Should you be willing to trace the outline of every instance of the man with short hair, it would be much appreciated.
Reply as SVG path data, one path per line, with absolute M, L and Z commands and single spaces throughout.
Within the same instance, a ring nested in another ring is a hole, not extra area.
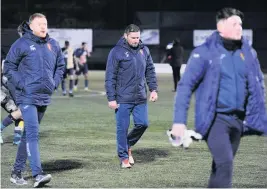
M 62 80 L 65 65 L 64 62 L 64 57 L 58 43 L 47 34 L 47 20 L 44 14 L 36 13 L 29 17 L 29 22 L 23 25 L 25 33 L 11 47 L 6 57 L 4 69 L 4 74 L 13 85 L 15 88 L 16 101 L 22 113 L 22 116 L 24 120 L 24 130 L 18 150 L 10 181 L 18 185 L 24 185 L 28 183 L 22 176 L 22 171 L 25 169 L 27 156 L 29 160 L 32 174 L 35 180 L 34 187 L 40 187 L 51 181 L 51 175 L 43 172 L 41 164 L 39 148 L 39 125 L 45 113 L 47 107 L 51 101 L 51 96 Z
M 75 50 L 74 55 L 75 62 L 76 66 L 76 71 L 75 76 L 76 74 L 74 89 L 75 91 L 78 90 L 78 84 L 79 78 L 78 78 L 83 72 L 84 78 L 84 90 L 87 91 L 89 90 L 88 70 L 87 58 L 90 54 L 88 50 L 87 43 L 83 42 L 82 43 L 81 47 Z
M 158 99 L 157 90 L 158 86 L 153 61 L 148 48 L 144 45 L 140 39 L 140 30 L 138 26 L 132 24 L 127 26 L 125 30 L 124 35 L 110 52 L 108 56 L 105 79 L 105 85 L 108 101 L 108 105 L 111 109 L 115 110 L 117 127 L 116 126 L 117 144 L 117 151 L 121 164 L 121 168 L 129 168 L 135 163 L 131 152 L 131 147 L 135 145 L 148 127 L 148 118 L 147 95 L 146 83 L 147 84 L 150 92 L 150 96 L 149 100 L 154 102 Z M 133 114 L 134 126 L 132 131 L 128 134 L 128 130 L 130 122 L 130 115 Z
M 256 52 L 242 36 L 242 27 L 243 13 L 233 8 L 224 8 L 216 14 L 217 30 L 207 39 L 205 43 L 194 49 L 188 61 L 185 72 L 178 85 L 176 97 L 172 133 L 176 139 L 182 141 L 186 130 L 187 114 L 192 93 L 195 91 L 196 97 L 196 101 L 195 112 L 196 110 L 195 123 L 196 131 L 202 135 L 206 141 L 213 158 L 211 175 L 208 186 L 214 188 L 224 187 L 225 188 L 232 187 L 233 166 L 234 158 L 239 146 L 240 141 L 242 136 L 250 133 L 267 134 L 267 120 L 265 102 L 264 79 L 260 67 Z

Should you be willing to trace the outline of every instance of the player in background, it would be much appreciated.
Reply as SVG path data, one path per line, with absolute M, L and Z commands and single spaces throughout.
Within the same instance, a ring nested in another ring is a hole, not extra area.
M 79 78 L 78 78 L 81 74 L 81 72 L 84 76 L 84 90 L 87 91 L 89 90 L 88 70 L 87 57 L 91 56 L 90 55 L 90 53 L 88 50 L 87 43 L 83 42 L 82 43 L 81 47 L 75 50 L 74 54 L 74 58 L 76 66 L 76 74 L 74 89 L 76 92 L 78 89 L 78 84 Z
M 63 77 L 63 79 L 61 83 L 62 90 L 62 94 L 64 97 L 67 93 L 66 86 L 66 79 L 68 75 L 69 77 L 69 96 L 71 97 L 75 96 L 73 95 L 74 79 L 74 65 L 73 50 L 70 46 L 70 45 L 69 41 L 65 41 L 65 46 L 62 48 L 62 52 L 64 56 L 65 66 L 65 71 Z

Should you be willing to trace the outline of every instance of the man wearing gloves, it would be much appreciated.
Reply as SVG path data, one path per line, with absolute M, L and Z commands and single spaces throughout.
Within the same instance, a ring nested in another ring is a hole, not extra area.
M 238 149 L 241 137 L 248 133 L 267 134 L 267 120 L 265 104 L 264 79 L 260 67 L 256 52 L 242 36 L 242 29 L 243 13 L 238 10 L 231 8 L 224 8 L 216 14 L 217 30 L 207 39 L 205 43 L 194 49 L 188 61 L 185 72 L 177 87 L 173 124 L 171 133 L 178 140 L 183 140 L 186 129 L 187 112 L 189 105 L 191 95 L 194 91 L 196 95 L 195 118 L 195 122 L 196 132 L 200 133 L 206 141 L 213 159 L 211 175 L 209 181 L 209 187 L 216 188 L 222 187 L 227 188 L 232 187 L 233 163 L 235 155 Z

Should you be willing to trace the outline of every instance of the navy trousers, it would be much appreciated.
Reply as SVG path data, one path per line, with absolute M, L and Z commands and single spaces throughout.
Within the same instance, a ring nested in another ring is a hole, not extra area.
M 243 117 L 238 116 L 235 114 L 220 114 L 218 113 L 212 125 L 206 140 L 207 144 L 212 155 L 213 160 L 212 164 L 212 168 L 208 188 L 231 188 L 232 186 L 233 164 L 234 158 L 239 146 L 243 130 Z
M 145 103 L 141 104 L 120 104 L 118 109 L 115 111 L 116 115 L 116 121 L 117 125 L 116 129 L 117 141 L 117 152 L 119 157 L 121 161 L 125 159 L 128 159 L 128 149 L 132 146 L 136 144 L 143 134 L 147 128 L 148 126 L 148 114 L 147 105 L 148 104 Z M 128 135 L 128 130 L 130 123 L 130 117 L 131 113 L 133 115 L 134 127 Z
M 27 157 L 29 160 L 30 165 L 32 172 L 32 176 L 35 176 L 43 172 L 41 165 L 39 147 L 39 126 L 40 122 L 42 119 L 46 110 L 46 106 L 37 106 L 33 105 L 21 104 L 19 107 L 22 113 L 22 116 L 24 120 L 24 131 L 21 139 L 21 143 L 19 144 L 16 159 L 14 166 L 14 171 L 23 171 L 25 168 Z

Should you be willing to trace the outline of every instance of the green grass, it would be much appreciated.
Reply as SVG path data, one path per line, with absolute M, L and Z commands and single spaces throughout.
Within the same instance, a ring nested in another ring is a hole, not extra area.
M 59 91 L 53 96 L 53 102 L 49 107 L 40 127 L 40 147 L 42 164 L 45 171 L 52 174 L 53 180 L 47 186 L 57 188 L 78 188 L 101 187 L 129 187 L 133 188 L 146 187 L 158 187 L 162 188 L 173 187 L 206 187 L 209 176 L 211 164 L 211 158 L 205 142 L 193 143 L 189 150 L 177 149 L 170 145 L 164 132 L 172 125 L 173 106 L 174 94 L 171 90 L 173 85 L 171 75 L 166 75 L 162 74 L 158 75 L 160 92 L 158 102 L 154 103 L 149 103 L 149 116 L 150 126 L 142 138 L 133 149 L 133 154 L 137 162 L 132 169 L 126 170 L 120 169 L 116 153 L 115 127 L 114 112 L 108 108 L 106 97 L 97 95 L 93 92 L 84 92 L 82 89 L 83 82 L 80 82 L 80 91 L 76 92 L 77 97 L 72 98 L 66 97 L 62 98 Z M 266 161 L 267 150 L 266 139 L 259 137 L 251 136 L 243 138 L 235 160 L 233 187 L 267 187 L 267 159 Z M 13 129 L 12 125 L 4 131 L 3 136 L 5 143 L 1 147 L 1 188 L 12 188 L 16 187 L 8 181 L 15 157 L 17 148 L 12 145 Z M 90 72 L 90 89 L 104 91 L 104 72 Z M 193 100 L 189 111 L 188 126 L 193 129 L 194 116 L 193 111 Z M 29 184 L 25 187 L 32 187 L 32 181 L 31 174 L 28 164 L 25 175 L 28 176 Z M 6 115 L 2 110 L 2 118 Z

